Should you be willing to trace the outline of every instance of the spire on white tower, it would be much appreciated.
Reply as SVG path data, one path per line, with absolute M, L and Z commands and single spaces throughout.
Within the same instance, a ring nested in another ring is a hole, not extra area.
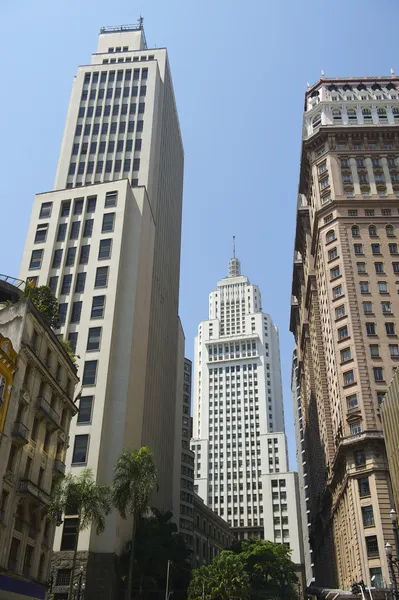
M 229 270 L 228 277 L 237 277 L 241 275 L 241 267 L 239 259 L 235 257 L 235 236 L 233 236 L 233 257 L 230 259 L 229 264 Z

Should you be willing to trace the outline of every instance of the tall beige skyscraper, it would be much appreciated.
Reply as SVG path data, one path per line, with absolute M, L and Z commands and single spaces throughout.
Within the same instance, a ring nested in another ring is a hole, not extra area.
M 316 584 L 349 589 L 352 583 L 362 579 L 369 585 L 379 588 L 387 586 L 390 579 L 384 547 L 387 541 L 394 546 L 390 517 L 392 498 L 379 406 L 398 363 L 399 267 L 398 239 L 399 231 L 399 79 L 392 73 L 390 77 L 333 79 L 323 77 L 306 91 L 291 303 L 291 331 L 295 334 L 297 359 L 297 397 L 301 403 L 302 462 L 306 479 L 305 492 L 309 523 L 304 523 L 309 535 Z
M 154 453 L 160 484 L 152 502 L 161 510 L 171 509 L 173 499 L 173 435 L 175 418 L 178 341 L 178 309 L 183 173 L 183 149 L 167 53 L 165 48 L 148 49 L 142 27 L 143 26 L 103 27 L 90 63 L 79 67 L 74 79 L 54 189 L 35 197 L 20 273 L 22 279 L 33 278 L 39 285 L 48 284 L 60 300 L 59 333 L 69 340 L 77 355 L 80 379 L 79 414 L 71 429 L 70 447 L 67 456 L 67 468 L 77 475 L 86 466 L 91 467 L 98 482 L 111 482 L 114 463 L 124 447 L 133 448 L 148 445 Z M 90 529 L 80 534 L 78 548 L 87 572 L 86 599 L 112 598 L 117 585 L 115 573 L 116 558 L 130 538 L 131 524 L 114 514 L 107 519 L 106 532 L 99 537 Z M 69 514 L 56 536 L 55 551 L 66 552 L 73 548 L 77 518 Z M 70 573 L 54 574 L 62 592 Z

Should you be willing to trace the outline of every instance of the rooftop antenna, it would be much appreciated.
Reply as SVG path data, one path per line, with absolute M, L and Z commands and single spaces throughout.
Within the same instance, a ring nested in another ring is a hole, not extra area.
M 143 28 L 143 20 L 144 20 L 141 14 L 138 20 L 138 23 L 140 28 Z
M 233 236 L 233 257 L 234 259 L 236 254 L 235 251 L 235 236 Z

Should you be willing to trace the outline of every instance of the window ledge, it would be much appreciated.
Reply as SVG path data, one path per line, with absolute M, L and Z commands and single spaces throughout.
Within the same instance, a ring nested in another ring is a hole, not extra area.
M 342 317 L 335 318 L 335 322 L 337 322 L 341 321 L 346 318 L 347 318 L 348 315 L 344 314 L 346 315 L 340 316 Z
M 357 385 L 357 381 L 352 382 L 347 384 L 343 384 L 343 388 L 346 389 L 354 386 Z
M 338 339 L 338 343 L 340 343 L 346 341 L 350 339 L 350 336 L 348 336 Z
M 334 282 L 340 279 L 341 277 L 342 279 L 342 274 L 340 274 L 335 277 L 330 278 L 330 282 Z
M 354 359 L 352 358 L 349 359 L 345 361 L 341 361 L 340 363 L 340 366 L 344 366 L 354 361 Z
M 337 300 L 342 300 L 345 296 L 345 294 L 342 294 L 342 295 L 335 297 L 333 297 L 332 302 L 339 301 Z
M 329 264 L 336 260 L 340 258 L 340 256 L 338 255 L 330 259 L 328 259 L 327 263 Z

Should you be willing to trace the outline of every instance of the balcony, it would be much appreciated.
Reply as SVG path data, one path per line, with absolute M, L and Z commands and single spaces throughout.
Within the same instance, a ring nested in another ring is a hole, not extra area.
M 61 419 L 59 414 L 52 408 L 45 398 L 41 397 L 37 397 L 37 407 L 40 413 L 45 416 L 45 417 L 51 425 L 55 426 L 55 428 L 60 428 L 60 423 Z
M 53 467 L 53 470 L 62 475 L 65 475 L 65 471 L 66 467 L 64 463 L 60 460 L 59 459 L 55 459 Z
M 28 443 L 29 435 L 29 431 L 27 427 L 21 422 L 15 422 L 13 426 L 12 432 L 12 436 L 15 442 L 21 444 L 25 445 L 24 444 Z
M 50 496 L 43 490 L 30 480 L 28 479 L 21 479 L 19 483 L 18 489 L 19 493 L 27 495 L 38 500 L 43 504 L 47 505 L 50 501 Z

